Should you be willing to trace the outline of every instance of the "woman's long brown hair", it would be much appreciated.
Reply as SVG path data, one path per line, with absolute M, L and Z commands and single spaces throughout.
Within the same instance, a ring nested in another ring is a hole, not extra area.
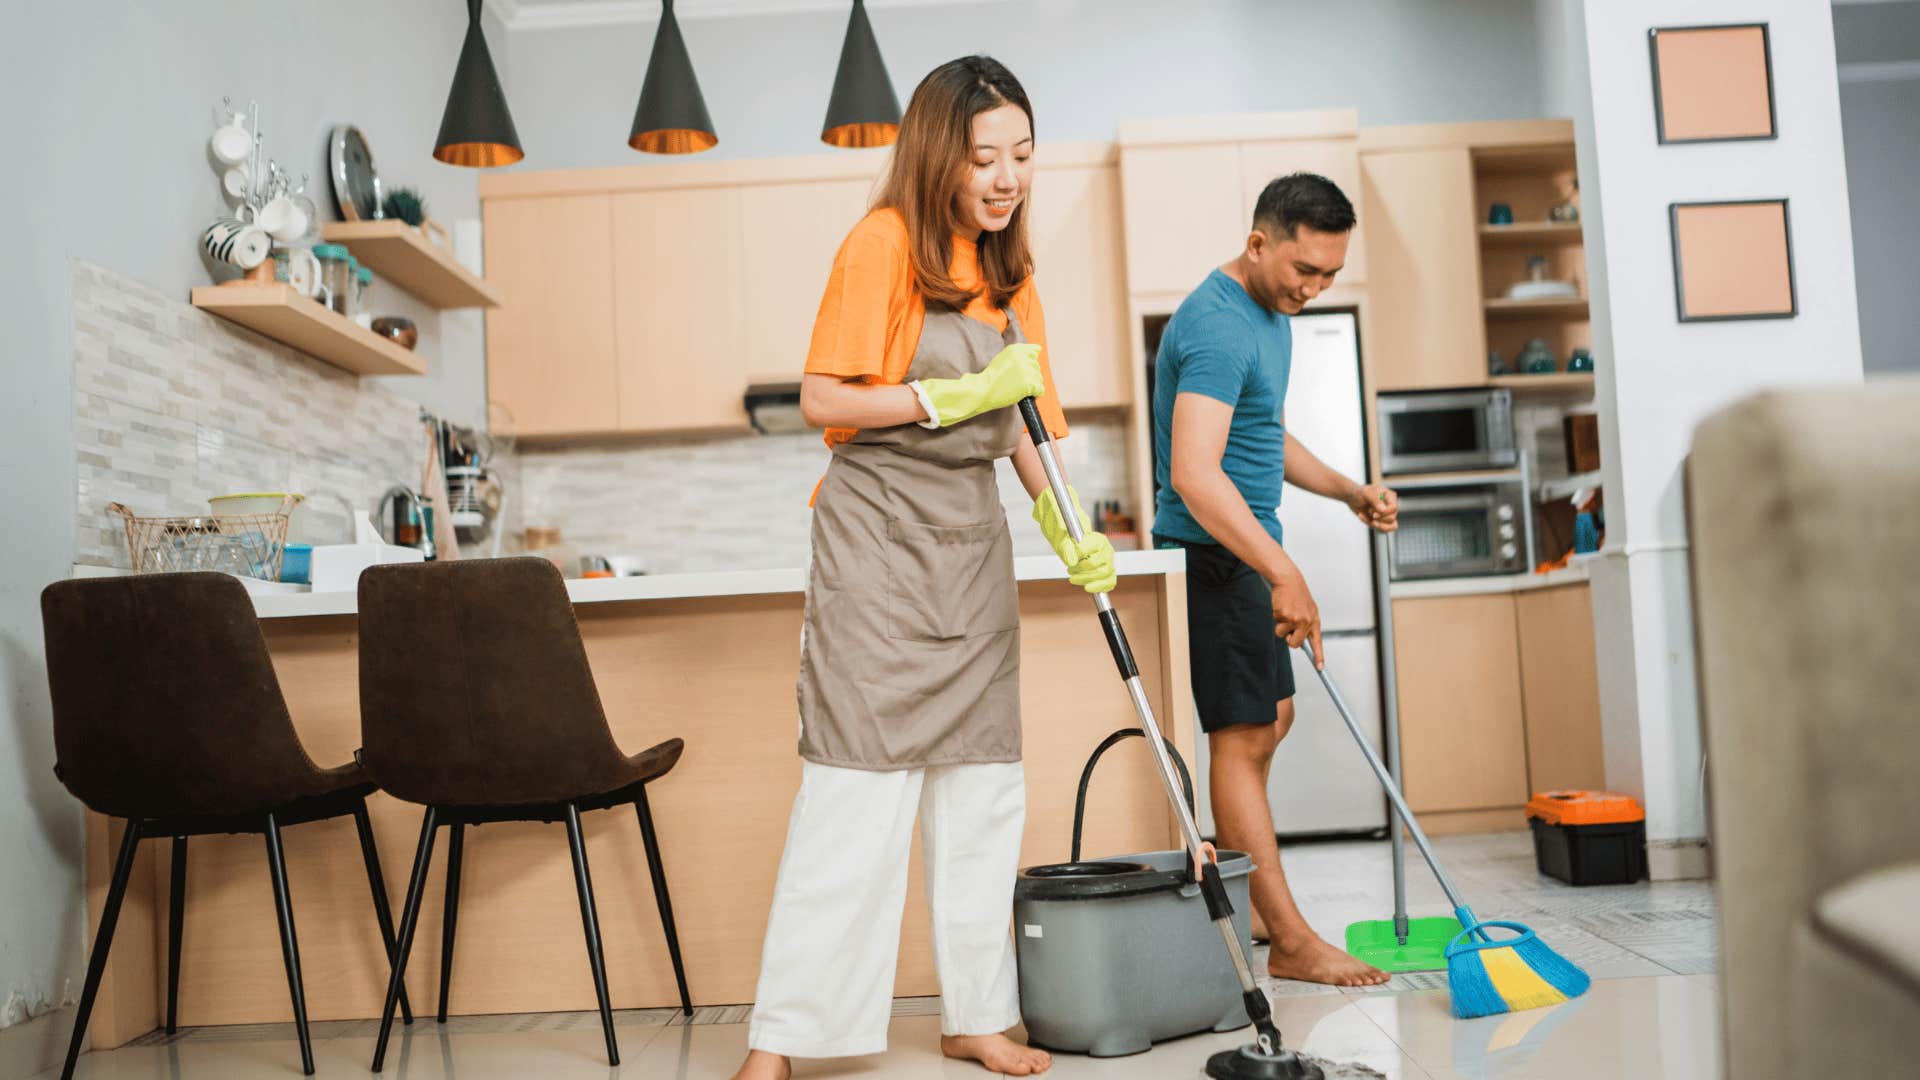
M 1003 65 L 987 56 L 968 56 L 945 63 L 928 74 L 916 88 L 905 111 L 889 168 L 873 204 L 877 208 L 892 207 L 902 213 L 908 230 L 910 262 L 918 288 L 927 302 L 963 310 L 979 293 L 960 288 L 949 275 L 957 202 L 973 160 L 971 121 L 976 115 L 1011 103 L 1034 121 L 1029 99 L 1016 77 Z M 978 243 L 979 266 L 986 293 L 994 307 L 1005 307 L 1031 274 L 1032 266 L 1023 198 L 1004 230 L 983 232 Z

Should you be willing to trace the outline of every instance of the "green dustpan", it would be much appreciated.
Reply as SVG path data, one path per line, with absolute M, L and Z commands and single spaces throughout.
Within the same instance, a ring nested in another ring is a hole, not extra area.
M 1407 940 L 1404 946 L 1397 941 L 1393 920 L 1372 920 L 1356 922 L 1346 927 L 1345 950 L 1358 959 L 1390 973 L 1445 970 L 1447 966 L 1444 950 L 1451 940 L 1461 932 L 1462 926 L 1456 917 L 1409 918 Z

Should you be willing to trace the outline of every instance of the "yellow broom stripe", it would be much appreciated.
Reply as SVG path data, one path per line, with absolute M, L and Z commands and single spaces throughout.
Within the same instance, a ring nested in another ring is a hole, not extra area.
M 1479 955 L 1486 969 L 1488 978 L 1494 989 L 1512 1010 L 1521 1010 L 1554 1005 L 1566 1000 L 1566 995 L 1547 982 L 1508 947 L 1481 950 Z

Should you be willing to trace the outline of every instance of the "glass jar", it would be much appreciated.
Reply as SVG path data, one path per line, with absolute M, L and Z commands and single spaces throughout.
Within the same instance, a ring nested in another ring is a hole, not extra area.
M 320 298 L 333 310 L 343 315 L 350 314 L 352 275 L 349 259 L 351 258 L 345 246 L 334 244 L 320 244 L 311 249 L 320 266 L 319 280 L 321 288 Z
M 372 319 L 369 297 L 373 271 L 364 266 L 358 266 L 355 271 L 351 308 L 355 321 L 363 327 L 370 327 Z
M 1566 370 L 1570 373 L 1590 373 L 1595 370 L 1593 358 L 1588 348 L 1581 347 L 1573 349 Z
M 1517 359 L 1521 371 L 1526 374 L 1551 374 L 1556 372 L 1556 362 L 1552 351 L 1544 339 L 1535 338 L 1529 341 Z

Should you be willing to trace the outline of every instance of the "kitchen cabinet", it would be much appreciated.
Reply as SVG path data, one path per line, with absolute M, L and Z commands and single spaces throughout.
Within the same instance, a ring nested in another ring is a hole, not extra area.
M 1123 260 L 1118 170 L 1112 163 L 1039 167 L 1037 171 L 1028 227 L 1049 343 L 1049 361 L 1064 408 L 1099 408 L 1125 406 L 1131 395 L 1126 280 Z
M 490 201 L 482 207 L 486 241 L 490 255 L 488 280 L 500 297 L 502 305 L 486 310 L 488 397 L 511 412 L 518 434 L 531 437 L 615 431 L 620 425 L 614 330 L 612 199 L 604 193 Z
M 1516 592 L 1514 598 L 1526 726 L 1529 788 L 1532 792 L 1560 788 L 1605 789 L 1605 775 L 1590 587 L 1583 584 Z
M 1376 392 L 1477 385 L 1486 381 L 1486 334 L 1478 273 L 1480 254 L 1474 211 L 1474 174 L 1470 154 L 1465 145 L 1361 154 L 1361 220 L 1365 222 L 1370 292 L 1375 301 L 1370 320 L 1371 338 L 1367 348 L 1368 364 Z
M 1529 798 L 1525 718 L 1514 603 L 1511 593 L 1397 599 L 1392 604 L 1405 795 L 1415 813 L 1519 808 Z
M 1225 262 L 1243 247 L 1249 219 L 1242 212 L 1243 202 L 1239 144 L 1230 142 L 1221 144 L 1124 147 L 1121 162 L 1129 290 L 1134 294 L 1185 294 L 1197 287 L 1213 268 Z
M 614 331 L 619 378 L 619 426 L 623 431 L 652 433 L 749 427 L 741 396 L 746 384 L 746 296 L 741 286 L 745 264 L 739 188 L 718 187 L 620 193 L 612 196 L 612 257 L 615 294 Z
M 1361 182 L 1359 160 L 1354 139 L 1303 140 L 1298 139 L 1243 142 L 1240 147 L 1242 231 L 1250 224 L 1258 196 L 1270 181 L 1291 173 L 1304 171 L 1319 174 L 1335 183 L 1353 204 L 1358 219 L 1350 238 L 1346 263 L 1336 282 L 1345 285 L 1363 285 L 1367 280 L 1366 217 L 1360 214 Z
M 832 263 L 850 228 L 866 214 L 873 186 L 871 178 L 754 185 L 740 189 L 740 233 L 744 249 L 743 291 L 746 329 L 744 369 L 749 381 L 783 381 L 799 379 L 810 347 L 813 326 Z

